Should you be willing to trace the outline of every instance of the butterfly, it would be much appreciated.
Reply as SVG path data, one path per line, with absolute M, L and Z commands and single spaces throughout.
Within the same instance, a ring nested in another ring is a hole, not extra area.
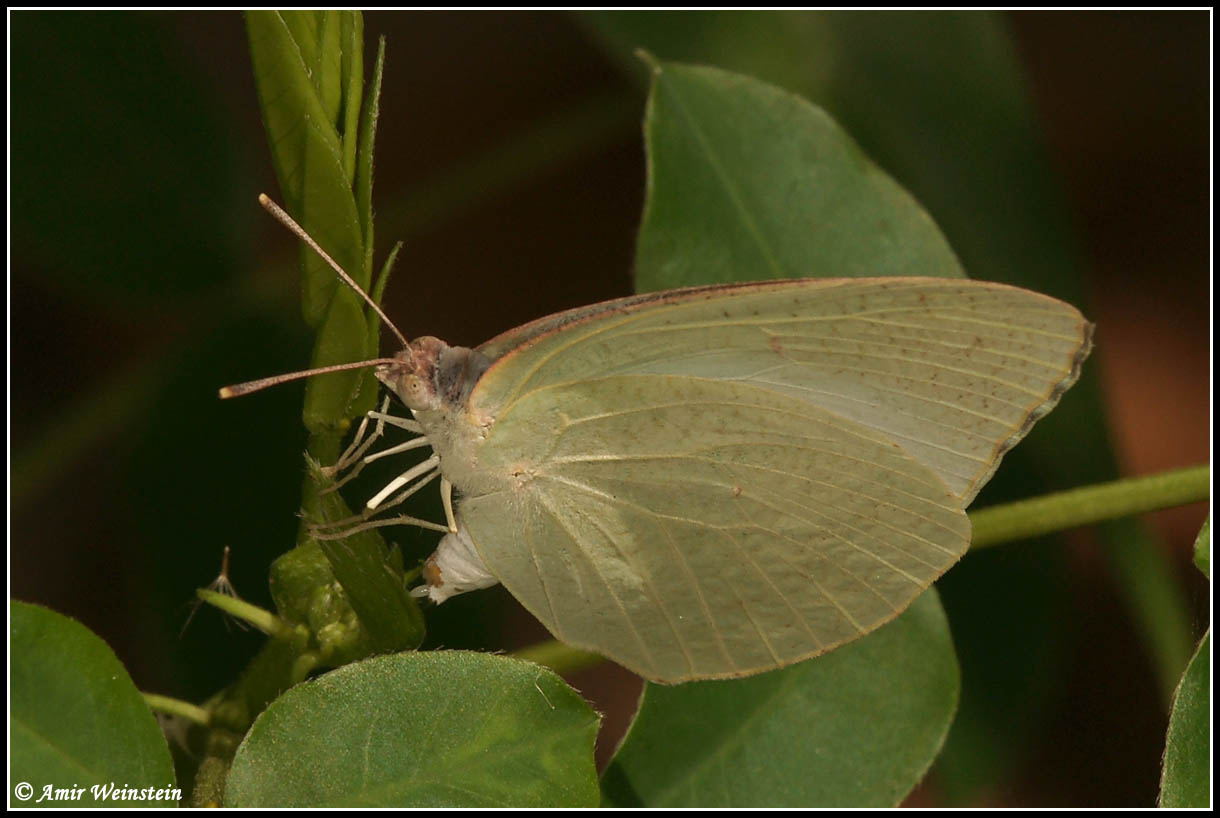
M 625 297 L 544 317 L 468 349 L 426 336 L 406 343 L 397 355 L 372 362 L 376 376 L 405 406 L 434 456 L 374 499 L 379 501 L 431 469 L 440 474 L 447 530 L 423 571 L 426 584 L 416 591 L 437 601 L 500 582 L 562 642 L 606 656 L 648 679 L 664 683 L 751 675 L 810 658 L 870 632 L 894 618 L 967 551 L 971 534 L 965 509 L 1009 451 L 1075 382 L 1091 347 L 1092 327 L 1072 305 L 1006 284 L 940 278 L 812 278 L 697 287 Z

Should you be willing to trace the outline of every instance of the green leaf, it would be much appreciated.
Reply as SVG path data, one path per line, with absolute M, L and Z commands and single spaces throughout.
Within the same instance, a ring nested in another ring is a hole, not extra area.
M 363 233 L 366 254 L 365 265 L 371 271 L 373 264 L 374 230 L 372 200 L 373 178 L 373 163 L 376 131 L 380 112 L 379 106 L 384 68 L 386 42 L 383 36 L 379 41 L 369 92 L 365 98 L 364 107 L 361 113 L 354 188 L 357 207 Z M 381 303 L 375 293 L 373 298 Z
M 44 789 L 83 789 L 74 801 L 43 801 L 42 806 L 69 807 L 112 806 L 176 806 L 179 798 L 167 744 L 146 703 L 115 655 L 103 641 L 78 622 L 41 607 L 10 600 L 10 780 L 13 785 L 24 782 L 33 787 L 30 801 L 18 800 L 16 786 L 10 793 L 10 807 L 31 806 L 44 794 Z M 137 789 L 152 788 L 161 800 L 109 800 L 92 785 Z
M 343 167 L 350 186 L 354 180 L 358 148 L 361 141 L 359 129 L 363 88 L 363 20 L 361 14 L 354 12 L 330 12 L 326 14 L 339 17 L 341 46 L 339 50 L 341 62 L 338 73 L 343 89 L 341 98 L 342 106 L 341 117 L 338 121 L 343 142 Z
M 278 13 L 295 44 L 301 61 L 314 88 L 315 93 L 323 109 L 326 121 L 336 125 L 342 103 L 340 22 L 339 13 L 328 11 L 308 12 L 290 11 Z
M 335 125 L 339 105 L 330 84 L 339 84 L 340 46 L 337 26 L 333 44 L 327 44 L 325 23 L 305 24 L 326 13 L 256 11 L 246 15 L 253 69 L 269 142 L 286 209 L 363 288 L 368 286 L 369 275 L 363 264 L 363 243 L 350 179 L 345 171 L 343 140 Z M 306 271 L 303 287 L 304 313 L 311 326 L 319 325 L 339 283 L 335 275 L 309 248 L 302 248 Z M 324 81 L 316 72 L 330 70 L 334 78 Z
M 359 12 L 262 12 L 249 12 L 246 17 L 254 72 L 275 167 L 288 211 L 333 259 L 367 292 L 372 268 L 371 192 L 372 132 L 362 135 L 360 127 L 363 92 L 363 27 Z M 334 272 L 312 249 L 302 245 L 302 307 L 307 323 L 319 330 L 311 365 L 319 367 L 376 357 L 376 344 L 369 345 L 363 299 L 340 284 Z M 371 408 L 377 385 L 369 372 L 352 371 L 310 378 L 302 417 L 315 438 L 310 443 L 310 452 L 325 459 L 331 455 L 346 418 Z M 358 185 L 362 199 L 359 206 L 352 185 Z M 357 165 L 368 165 L 357 181 Z M 365 115 L 366 125 L 376 118 Z
M 1194 554 L 1194 565 L 1210 580 L 1210 515 L 1205 521 L 1197 538 L 1195 543 Z
M 668 688 L 647 684 L 635 722 L 603 778 L 604 800 L 616 806 L 675 807 L 804 807 L 895 806 L 918 783 L 941 747 L 955 711 L 959 690 L 958 670 L 946 619 L 934 590 L 927 592 L 895 621 L 870 635 L 820 657 L 781 670 L 741 680 L 697 682 Z
M 824 106 L 879 166 L 884 167 L 928 209 L 972 278 L 1012 283 L 1052 295 L 1088 310 L 1072 227 L 1022 69 L 1021 56 L 1004 15 L 973 12 L 910 13 L 906 12 L 616 12 L 584 13 L 581 18 L 621 64 L 637 68 L 632 52 L 641 46 L 669 59 L 714 63 L 779 85 Z M 979 607 L 954 600 L 965 589 L 973 602 L 1007 594 L 1010 586 L 1002 571 L 988 572 L 1000 585 L 983 587 L 973 557 L 952 571 L 940 588 L 961 655 L 965 695 L 944 755 L 964 762 L 939 765 L 938 787 L 953 803 L 969 803 L 1004 785 L 1047 705 L 1048 681 L 1068 672 L 1071 650 L 1049 649 L 1036 633 L 1022 627 L 1001 643 L 990 629 L 978 627 L 971 642 L 970 623 L 986 621 Z M 982 505 L 1117 477 L 1101 418 L 1106 411 L 1091 361 L 1067 398 L 1012 453 L 979 498 Z M 1194 644 L 1185 602 L 1164 555 L 1134 520 L 1100 525 L 1104 558 L 1111 564 L 1168 699 Z M 1049 605 L 1037 618 L 1051 621 L 1073 596 L 1065 562 L 1041 560 L 1041 552 L 1022 548 L 1003 558 L 1026 578 L 1042 571 L 1034 596 Z M 989 675 L 1004 675 L 1012 697 L 990 697 Z M 1071 619 L 1053 625 L 1060 643 L 1072 637 Z
M 235 807 L 338 806 L 393 807 L 519 807 L 596 806 L 597 790 L 592 751 L 599 719 L 580 696 L 550 671 L 526 662 L 478 653 L 446 651 L 380 657 L 345 667 L 290 690 L 259 717 L 237 753 L 227 782 L 226 805 Z
M 360 113 L 358 147 L 355 157 L 354 193 L 362 230 L 365 252 L 364 267 L 371 272 L 374 262 L 374 221 L 372 204 L 374 151 L 385 56 L 386 41 L 383 36 L 379 41 L 369 92 L 364 99 L 364 107 Z M 374 407 L 379 389 L 373 370 L 369 369 L 364 372 L 358 400 L 351 407 L 353 415 L 366 413 Z M 367 354 L 374 356 L 379 352 L 381 323 L 376 311 L 367 312 Z M 388 280 L 388 272 L 397 253 L 396 247 L 388 256 L 370 294 L 374 302 L 380 305 Z M 358 144 L 353 138 L 352 144 Z
M 373 530 L 366 530 L 341 539 L 318 542 L 362 625 L 368 631 L 376 652 L 392 652 L 416 648 L 424 637 L 424 620 L 418 604 L 408 593 L 400 559 L 396 565 L 390 558 L 390 550 L 381 536 Z M 318 495 L 310 504 L 323 522 L 339 521 L 353 515 L 337 491 Z M 323 477 L 316 463 L 310 462 L 310 470 L 314 491 L 334 484 Z
M 363 300 L 348 288 L 344 287 L 335 292 L 325 320 L 318 328 L 311 365 L 318 367 L 376 357 L 366 346 L 369 335 Z M 341 432 L 342 421 L 356 413 L 355 404 L 363 390 L 359 389 L 368 372 L 357 369 L 308 378 L 302 414 L 306 428 L 315 433 Z M 326 455 L 311 445 L 310 451 L 320 458 Z M 369 404 L 376 398 L 375 388 L 366 400 Z M 369 386 L 375 386 L 376 380 L 368 379 Z
M 928 214 L 911 196 L 873 164 L 823 110 L 794 95 L 751 78 L 711 68 L 654 62 L 654 80 L 646 114 L 645 133 L 649 163 L 647 199 L 638 243 L 636 284 L 639 291 L 696 284 L 809 276 L 964 276 L 955 256 Z
M 1209 670 L 1210 650 L 1210 631 L 1199 644 L 1183 676 L 1176 693 L 1166 740 L 1159 806 L 1171 808 L 1204 808 L 1210 806 L 1210 674 Z

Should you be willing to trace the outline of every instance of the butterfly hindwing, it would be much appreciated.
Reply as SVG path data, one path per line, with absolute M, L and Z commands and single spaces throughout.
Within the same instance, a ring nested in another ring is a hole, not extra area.
M 562 641 L 607 655 L 648 678 L 664 681 L 743 675 L 816 655 L 891 620 L 967 549 L 970 527 L 960 505 L 936 475 L 877 433 L 800 400 L 746 384 L 679 376 L 623 375 L 534 390 L 497 423 L 481 452 L 485 469 L 516 475 L 498 492 L 462 498 L 462 519 L 489 570 Z

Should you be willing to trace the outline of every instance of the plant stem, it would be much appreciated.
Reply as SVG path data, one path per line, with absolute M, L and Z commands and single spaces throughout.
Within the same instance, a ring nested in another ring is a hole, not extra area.
M 211 716 L 210 712 L 206 709 L 182 700 L 160 695 L 144 692 L 142 695 L 152 710 L 159 712 L 182 717 L 205 727 L 210 724 Z
M 549 640 L 526 647 L 510 654 L 515 658 L 531 661 L 549 668 L 560 674 L 575 672 L 598 664 L 606 660 L 600 655 L 570 647 L 556 640 Z
M 237 618 L 249 623 L 272 638 L 289 639 L 292 635 L 292 627 L 271 612 L 231 596 L 207 589 L 197 589 L 197 596 L 203 601 Z
M 1129 478 L 990 507 L 970 514 L 973 533 L 971 548 L 977 548 L 1033 537 L 1097 522 L 1206 500 L 1209 496 L 1210 467 L 1201 465 L 1143 477 Z

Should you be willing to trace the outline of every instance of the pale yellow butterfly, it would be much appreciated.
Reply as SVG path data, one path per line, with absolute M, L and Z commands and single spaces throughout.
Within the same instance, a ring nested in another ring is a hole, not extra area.
M 545 317 L 468 350 L 427 336 L 411 342 L 392 359 L 378 359 L 376 374 L 406 405 L 435 456 L 375 499 L 439 470 L 450 530 L 426 564 L 424 592 L 435 601 L 500 582 L 562 642 L 602 654 L 653 681 L 671 682 L 755 674 L 824 653 L 893 619 L 967 551 L 971 534 L 965 509 L 1008 452 L 1076 380 L 1090 348 L 1091 326 L 1076 309 L 1055 299 L 1002 284 L 939 278 L 854 278 L 786 280 L 674 290 L 618 299 Z

